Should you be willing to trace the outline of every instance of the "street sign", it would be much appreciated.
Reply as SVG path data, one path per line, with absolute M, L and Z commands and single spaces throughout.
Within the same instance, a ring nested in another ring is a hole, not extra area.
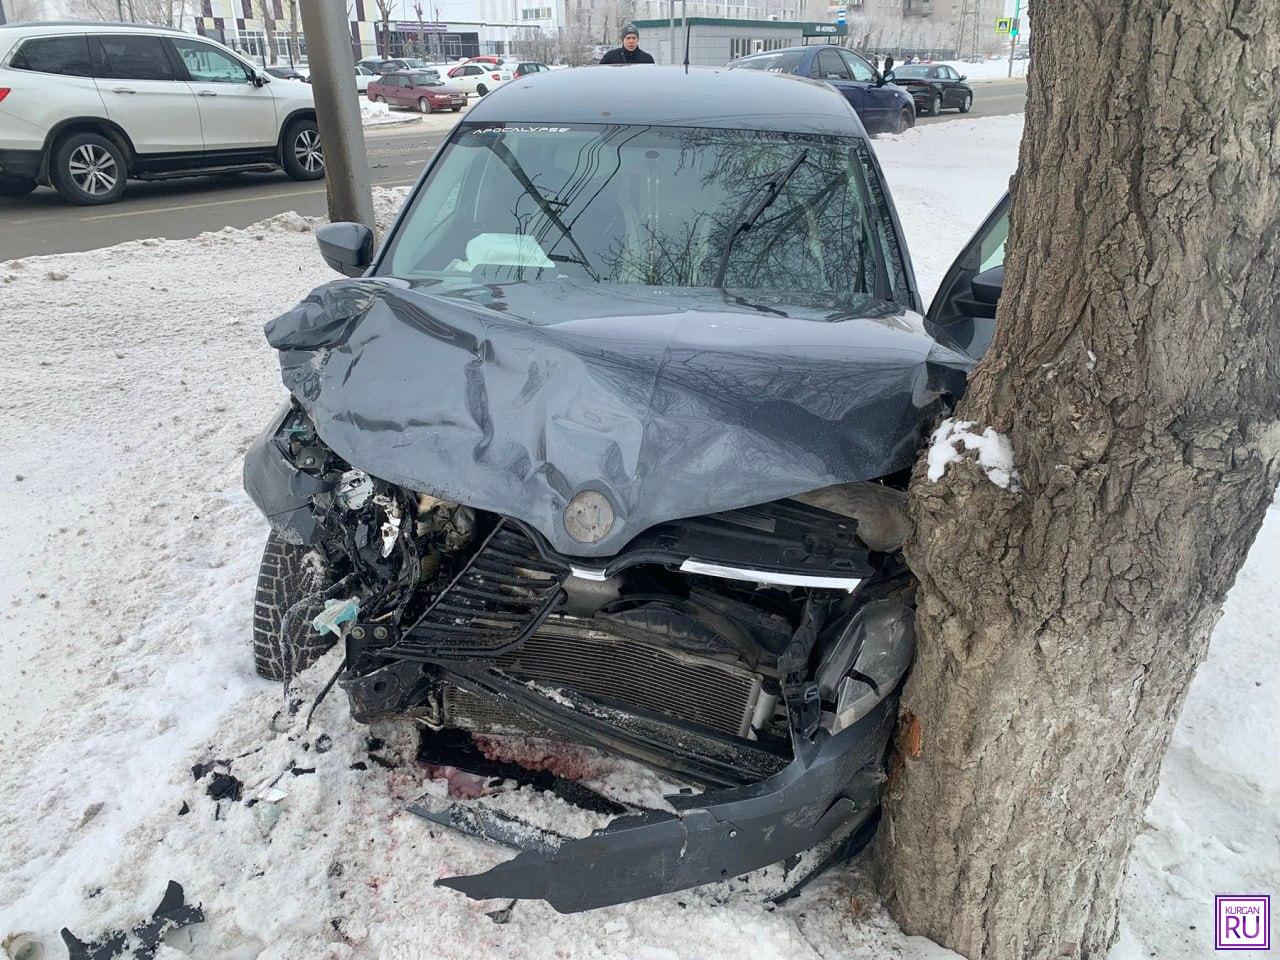
M 1005 35 L 1010 34 L 1013 28 L 1013 18 L 1000 18 L 996 20 L 996 33 Z
M 841 6 L 837 8 L 837 16 L 836 21 L 837 25 L 845 25 L 847 22 L 847 6 Z

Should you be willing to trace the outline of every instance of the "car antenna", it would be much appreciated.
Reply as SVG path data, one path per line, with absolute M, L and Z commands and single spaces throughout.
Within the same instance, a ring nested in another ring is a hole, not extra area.
M 684 67 L 687 76 L 689 69 L 690 37 L 691 25 L 685 16 L 686 41 L 684 55 Z M 687 12 L 687 0 L 686 0 L 685 9 Z

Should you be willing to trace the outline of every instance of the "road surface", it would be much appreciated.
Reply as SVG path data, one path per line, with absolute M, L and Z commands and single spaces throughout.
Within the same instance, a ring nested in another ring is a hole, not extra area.
M 324 182 L 294 182 L 282 173 L 246 173 L 216 177 L 203 177 L 157 182 L 131 182 L 124 198 L 113 205 L 87 208 L 68 205 L 51 189 L 41 188 L 26 198 L 0 198 L 0 261 L 28 256 L 94 249 L 130 240 L 155 237 L 183 239 L 230 225 L 241 227 L 288 210 L 316 216 L 326 215 Z M 412 184 L 449 131 L 434 124 L 413 124 L 366 129 L 367 150 L 374 183 L 389 186 Z M 1024 109 L 1025 80 L 1015 79 L 974 83 L 974 105 L 968 118 L 1018 113 Z M 962 116 L 951 110 L 936 118 L 920 117 L 919 124 L 949 122 Z

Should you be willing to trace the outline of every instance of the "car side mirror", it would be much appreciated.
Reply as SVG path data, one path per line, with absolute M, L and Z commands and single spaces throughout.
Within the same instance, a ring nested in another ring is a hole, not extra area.
M 360 277 L 372 261 L 374 233 L 366 224 L 351 222 L 339 222 L 322 225 L 316 231 L 316 237 L 323 259 L 333 269 L 349 277 Z
M 960 75 L 959 78 L 960 81 L 963 81 L 967 79 L 966 75 Z
M 1002 263 L 976 275 L 971 282 L 973 296 L 976 301 L 990 305 L 997 305 L 1002 292 L 1004 267 Z
M 255 87 L 261 87 L 270 82 L 270 76 L 262 73 L 256 72 L 252 76 L 251 81 Z
M 882 75 L 878 81 L 877 86 L 881 86 L 894 81 L 895 77 L 894 71 L 890 70 Z

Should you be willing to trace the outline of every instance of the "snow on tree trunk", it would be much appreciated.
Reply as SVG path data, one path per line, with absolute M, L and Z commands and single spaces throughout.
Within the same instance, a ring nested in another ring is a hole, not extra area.
M 1228 591 L 1264 516 L 1280 475 L 1280 10 L 1275 0 L 1097 0 L 1075 3 L 1034 0 L 1031 74 L 997 335 L 955 415 L 976 435 L 990 428 L 1010 441 L 1019 483 L 998 487 L 969 452 L 931 481 L 923 459 L 912 478 L 910 564 L 920 578 L 918 660 L 905 690 L 898 748 L 879 843 L 884 889 L 891 911 L 907 933 L 925 935 L 971 958 L 1103 957 L 1116 934 L 1118 897 L 1124 870 L 1185 695 Z

